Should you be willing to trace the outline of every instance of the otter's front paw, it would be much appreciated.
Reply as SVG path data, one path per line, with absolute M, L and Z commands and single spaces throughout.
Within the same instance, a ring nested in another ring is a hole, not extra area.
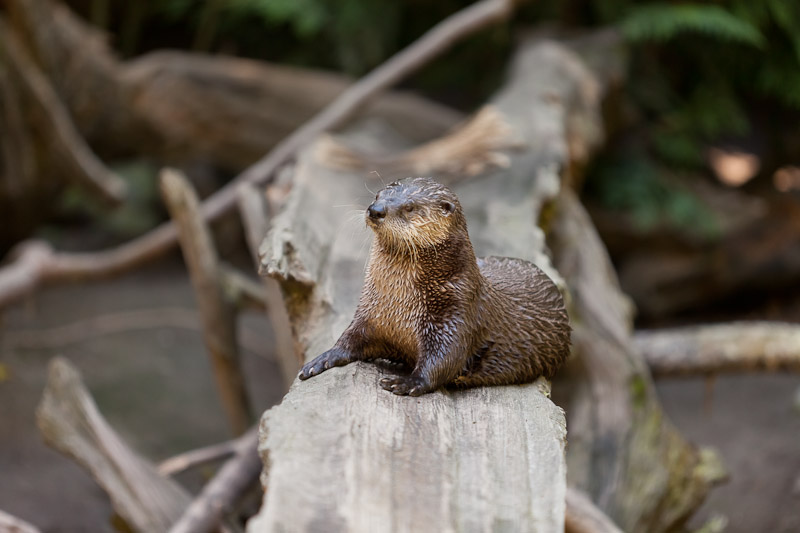
M 344 350 L 337 348 L 332 348 L 322 354 L 303 366 L 298 376 L 301 381 L 317 375 L 327 370 L 336 366 L 342 366 L 347 364 L 352 361 L 352 357 Z
M 398 395 L 402 395 L 419 396 L 432 390 L 428 383 L 421 378 L 413 376 L 399 376 L 395 377 L 387 377 L 380 380 L 379 384 L 386 390 Z

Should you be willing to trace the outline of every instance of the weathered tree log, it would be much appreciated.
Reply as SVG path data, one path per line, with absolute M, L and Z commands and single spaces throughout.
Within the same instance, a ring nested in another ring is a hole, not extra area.
M 775 322 L 734 322 L 723 324 L 694 326 L 661 330 L 637 331 L 634 337 L 635 345 L 643 354 L 654 376 L 659 377 L 690 375 L 711 375 L 719 373 L 766 371 L 771 372 L 800 372 L 800 325 Z
M 269 489 L 260 515 L 248 525 L 252 532 L 276 530 L 285 527 L 310 531 L 315 523 L 331 523 L 341 531 L 483 529 L 504 526 L 527 531 L 557 531 L 563 529 L 566 491 L 563 468 L 563 430 L 561 414 L 543 395 L 545 383 L 516 387 L 496 387 L 454 393 L 438 392 L 413 400 L 395 397 L 377 387 L 378 372 L 373 365 L 358 364 L 336 369 L 293 387 L 281 405 L 265 413 L 261 446 Z M 599 85 L 575 56 L 554 43 L 527 44 L 517 59 L 511 81 L 492 104 L 526 149 L 509 156 L 510 169 L 455 185 L 469 222 L 471 239 L 479 255 L 510 255 L 533 260 L 559 281 L 544 251 L 544 234 L 535 224 L 543 206 L 557 195 L 560 179 L 558 169 L 569 157 L 564 130 L 569 109 L 590 109 L 587 121 L 596 120 Z M 262 266 L 282 281 L 290 314 L 308 359 L 330 346 L 350 320 L 359 294 L 366 250 L 346 225 L 347 215 L 331 205 L 352 204 L 361 194 L 359 176 L 325 167 L 318 159 L 319 151 L 308 150 L 295 170 L 295 184 L 286 209 L 277 219 L 266 244 Z M 364 146 L 364 138 L 377 139 L 386 151 L 394 149 L 390 134 L 361 129 L 347 144 Z M 557 105 L 550 96 L 558 93 L 565 105 Z M 492 422 L 501 410 L 505 420 L 501 423 Z M 570 106 L 577 99 L 586 106 Z
M 185 176 L 174 170 L 168 169 L 161 172 L 160 182 L 162 195 L 172 218 L 178 230 L 180 244 L 193 287 L 203 324 L 204 340 L 209 353 L 220 399 L 234 433 L 238 435 L 244 433 L 251 424 L 251 412 L 240 364 L 236 336 L 236 314 L 233 306 L 224 293 L 222 286 L 222 271 L 210 232 L 202 217 L 197 196 Z
M 374 365 L 356 364 L 331 370 L 311 380 L 293 386 L 281 405 L 266 412 L 260 444 L 269 488 L 260 515 L 249 523 L 250 532 L 285 530 L 310 531 L 319 523 L 339 531 L 417 531 L 484 530 L 501 527 L 524 531 L 562 531 L 565 507 L 564 414 L 547 399 L 548 387 L 545 381 L 518 387 L 490 387 L 455 393 L 439 391 L 415 399 L 393 396 L 376 385 L 380 374 Z M 356 202 L 363 196 L 363 177 L 321 165 L 313 146 L 300 158 L 287 208 L 275 219 L 261 264 L 282 282 L 290 315 L 308 360 L 329 347 L 351 319 L 363 278 L 365 229 L 360 221 L 348 226 L 348 211 L 334 206 Z M 556 152 L 550 144 L 514 157 L 510 171 L 460 183 L 456 189 L 469 222 L 472 242 L 480 255 L 511 255 L 533 260 L 559 280 L 544 252 L 544 234 L 533 224 L 543 204 L 557 193 L 559 180 Z M 531 130 L 557 130 L 562 114 L 541 98 L 559 61 L 575 59 L 554 44 L 526 47 L 517 63 L 514 80 L 494 104 L 514 132 L 529 141 Z M 365 138 L 377 139 L 385 148 L 396 149 L 386 131 L 363 129 L 347 143 L 363 147 Z M 524 105 L 528 113 L 511 117 L 509 111 Z M 560 78 L 556 83 L 579 83 L 584 80 Z
M 574 435 L 569 441 L 570 480 L 626 531 L 666 531 L 680 524 L 700 503 L 714 478 L 707 462 L 664 420 L 643 358 L 631 346 L 629 305 L 617 286 L 608 258 L 580 204 L 567 190 L 558 196 L 560 173 L 576 169 L 600 139 L 599 102 L 603 87 L 574 53 L 552 41 L 522 47 L 509 83 L 492 103 L 526 147 L 509 155 L 510 168 L 454 185 L 469 220 L 472 241 L 478 253 L 517 256 L 534 260 L 557 280 L 562 280 L 545 255 L 544 232 L 533 224 L 538 220 L 553 236 L 557 256 L 575 300 L 571 310 L 575 325 L 576 363 L 589 369 L 569 381 L 569 412 Z M 335 524 L 337 530 L 378 530 L 491 528 L 493 519 L 521 530 L 557 531 L 564 520 L 540 510 L 541 500 L 524 502 L 531 487 L 541 492 L 541 476 L 549 475 L 548 490 L 557 487 L 563 499 L 560 468 L 537 463 L 560 437 L 560 423 L 541 425 L 552 433 L 538 434 L 536 443 L 524 430 L 502 448 L 526 453 L 498 464 L 495 434 L 476 444 L 472 439 L 495 408 L 507 413 L 500 430 L 539 422 L 551 409 L 533 386 L 491 388 L 455 393 L 438 392 L 410 402 L 386 394 L 375 384 L 379 373 L 372 365 L 358 364 L 331 370 L 290 390 L 283 403 L 265 414 L 260 445 L 269 489 L 261 513 L 248 525 L 252 533 L 290 527 L 307 531 L 318 523 Z M 350 320 L 360 288 L 364 257 L 358 250 L 362 240 L 341 229 L 347 217 L 330 206 L 355 202 L 358 197 L 358 177 L 323 166 L 312 149 L 307 151 L 295 171 L 295 188 L 266 243 L 262 267 L 282 280 L 290 315 L 308 359 L 327 349 Z M 361 129 L 347 143 L 363 150 L 365 136 L 388 152 L 396 149 L 386 132 Z M 492 495 L 493 477 L 509 475 L 503 491 L 511 500 L 480 499 L 474 491 Z M 612 51 L 616 41 L 604 35 L 593 47 Z M 519 465 L 536 472 L 536 480 L 506 470 Z M 464 409 L 471 413 L 478 427 L 461 424 Z M 526 405 L 527 423 L 514 420 L 520 405 Z M 465 455 L 462 446 L 478 446 L 480 451 Z
M 127 446 L 103 418 L 82 382 L 77 370 L 63 358 L 54 358 L 50 365 L 48 381 L 43 397 L 37 411 L 37 424 L 48 445 L 71 457 L 89 471 L 109 496 L 116 511 L 134 531 L 144 533 L 167 532 L 191 501 L 190 495 L 174 481 L 159 475 L 154 466 Z
M 570 428 L 569 472 L 571 484 L 581 489 L 625 531 L 638 532 L 668 531 L 682 524 L 703 500 L 711 485 L 721 479 L 722 475 L 712 452 L 700 453 L 683 439 L 674 427 L 664 418 L 644 359 L 632 342 L 632 307 L 619 288 L 615 273 L 605 250 L 587 214 L 573 192 L 564 189 L 554 207 L 556 214 L 548 235 L 556 265 L 566 280 L 573 298 L 570 315 L 574 327 L 573 342 L 576 354 L 571 375 L 566 379 L 571 389 L 565 408 L 569 414 Z

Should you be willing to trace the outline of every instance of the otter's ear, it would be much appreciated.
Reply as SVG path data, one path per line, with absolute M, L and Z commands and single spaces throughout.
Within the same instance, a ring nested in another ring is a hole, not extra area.
M 455 204 L 451 202 L 447 201 L 442 201 L 440 205 L 446 216 L 450 215 L 451 214 L 455 211 Z

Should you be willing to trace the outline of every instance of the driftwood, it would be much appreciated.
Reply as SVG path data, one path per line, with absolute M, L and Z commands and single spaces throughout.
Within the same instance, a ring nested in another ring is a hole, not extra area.
M 37 411 L 37 422 L 47 444 L 72 458 L 89 471 L 109 496 L 116 511 L 134 531 L 144 533 L 167 532 L 191 501 L 190 495 L 174 481 L 159 475 L 154 466 L 128 447 L 102 417 L 76 370 L 63 358 L 54 358 L 50 365 L 48 381 L 43 397 Z
M 519 387 L 492 387 L 455 393 L 439 391 L 416 399 L 394 397 L 376 386 L 380 373 L 373 365 L 356 364 L 331 370 L 311 380 L 294 385 L 281 404 L 264 414 L 260 444 L 268 489 L 261 512 L 249 525 L 249 531 L 310 530 L 323 522 L 340 531 L 481 530 L 503 527 L 524 531 L 560 531 L 565 526 L 564 415 L 547 398 L 548 388 L 545 382 Z M 544 232 L 534 224 L 558 193 L 561 168 L 570 156 L 565 134 L 568 112 L 588 110 L 579 119 L 588 123 L 582 131 L 589 144 L 598 142 L 599 85 L 575 55 L 553 42 L 528 43 L 517 56 L 510 83 L 491 104 L 526 148 L 507 155 L 511 168 L 454 185 L 470 224 L 471 239 L 479 255 L 511 255 L 535 261 L 556 280 L 561 279 L 545 254 Z M 264 244 L 263 269 L 278 277 L 284 288 L 288 309 L 308 360 L 329 347 L 351 319 L 361 286 L 366 251 L 362 223 L 347 226 L 347 212 L 332 206 L 352 203 L 364 195 L 361 176 L 326 166 L 325 149 L 305 151 L 294 173 L 294 186 L 287 205 Z M 377 139 L 384 151 L 399 150 L 385 130 L 361 127 L 344 142 L 358 150 Z
M 275 340 L 275 350 L 282 370 L 283 380 L 286 390 L 294 379 L 300 367 L 301 356 L 296 349 L 289 319 L 277 282 L 270 278 L 262 278 L 267 311 L 272 328 L 273 336 Z M 258 269 L 258 249 L 269 228 L 270 210 L 266 197 L 251 184 L 243 184 L 239 190 L 239 210 L 243 224 L 249 249 Z
M 605 87 L 566 46 L 547 41 L 523 46 L 508 84 L 492 103 L 525 148 L 508 154 L 509 169 L 455 184 L 470 225 L 471 238 L 478 254 L 510 255 L 532 259 L 571 292 L 578 371 L 559 384 L 566 392 L 571 431 L 568 455 L 570 481 L 626 531 L 658 532 L 677 528 L 702 501 L 716 475 L 710 453 L 699 454 L 664 420 L 645 362 L 632 345 L 630 305 L 620 291 L 604 249 L 583 209 L 568 189 L 559 193 L 559 181 L 579 169 L 600 139 L 599 102 Z M 375 384 L 380 373 L 373 365 L 357 364 L 335 369 L 292 388 L 281 405 L 264 414 L 260 444 L 269 489 L 261 513 L 248 524 L 252 533 L 289 527 L 306 531 L 321 523 L 334 524 L 336 531 L 486 529 L 501 523 L 520 530 L 555 531 L 562 529 L 565 491 L 558 457 L 563 433 L 560 417 L 536 386 L 490 388 L 459 393 L 439 392 L 413 400 L 389 396 Z M 362 177 L 324 165 L 325 145 L 304 152 L 294 174 L 295 184 L 287 206 L 264 245 L 263 269 L 278 277 L 284 288 L 288 309 L 307 359 L 330 347 L 349 321 L 360 289 L 366 249 L 360 248 L 364 235 L 354 236 L 344 213 L 331 206 L 357 202 Z M 387 131 L 363 126 L 344 141 L 355 153 L 379 143 L 384 152 L 399 151 Z M 609 55 L 616 45 L 615 37 L 601 34 L 589 46 L 596 55 Z M 545 231 L 552 242 L 561 278 L 545 255 Z M 514 436 L 502 435 L 507 460 L 497 463 L 498 431 L 513 430 Z M 547 501 L 527 499 L 532 486 L 550 490 Z M 504 500 L 493 500 L 495 476 L 504 479 Z M 495 408 L 505 412 L 503 423 L 491 423 Z M 526 422 L 515 418 L 520 405 L 526 405 Z M 464 410 L 471 413 L 473 425 L 463 425 Z M 519 466 L 537 479 L 519 475 Z M 534 442 L 530 424 L 539 425 Z M 574 49 L 587 49 L 585 42 L 576 44 Z
M 162 476 L 173 475 L 195 467 L 201 465 L 224 459 L 234 454 L 236 450 L 236 440 L 232 440 L 199 448 L 178 454 L 167 459 L 158 464 L 157 470 Z
M 39 533 L 40 531 L 38 528 L 27 522 L 0 510 L 0 533 Z
M 796 324 L 772 322 L 735 322 L 725 324 L 696 326 L 647 331 L 637 331 L 634 338 L 636 346 L 643 354 L 654 376 L 659 377 L 690 375 L 713 375 L 719 373 L 765 371 L 777 371 L 800 372 L 800 327 Z
M 548 237 L 557 267 L 566 280 L 573 298 L 570 314 L 573 325 L 573 343 L 576 356 L 564 380 L 570 391 L 563 404 L 569 415 L 570 441 L 568 460 L 571 485 L 581 489 L 625 531 L 653 532 L 670 530 L 681 525 L 703 500 L 711 485 L 722 477 L 711 453 L 698 453 L 696 448 L 688 444 L 664 417 L 645 360 L 632 343 L 632 307 L 619 288 L 615 273 L 605 250 L 586 212 L 571 190 L 563 190 L 554 208 L 555 214 Z
M 444 20 L 408 47 L 343 92 L 330 104 L 277 145 L 266 155 L 205 201 L 203 205 L 203 215 L 208 220 L 215 220 L 235 206 L 237 187 L 244 182 L 265 183 L 303 147 L 321 133 L 341 125 L 371 100 L 415 70 L 442 53 L 457 41 L 491 24 L 505 19 L 510 15 L 515 4 L 512 0 L 482 0 Z M 176 242 L 177 235 L 174 226 L 167 223 L 145 235 L 117 248 L 98 253 L 66 254 L 48 253 L 36 263 L 36 269 L 26 273 L 23 285 L 16 285 L 7 279 L 7 269 L 0 269 L 0 308 L 37 288 L 40 284 L 70 281 L 112 275 L 134 268 L 172 248 Z M 67 62 L 70 50 L 75 53 L 74 38 L 75 28 L 60 32 L 49 22 L 69 20 L 64 10 L 55 9 L 47 0 L 14 0 L 9 3 L 12 19 L 21 21 L 22 32 L 28 35 L 45 63 L 58 74 L 52 74 L 63 82 L 69 78 L 60 65 L 78 65 L 79 69 L 98 69 L 103 75 L 84 82 L 92 86 L 68 86 L 67 94 L 80 101 L 74 105 L 87 104 L 85 99 L 97 94 L 106 94 L 111 98 L 124 91 L 113 84 L 113 73 L 116 68 L 107 53 L 103 55 L 98 38 L 89 43 L 96 57 L 81 49 L 81 57 L 89 55 L 90 61 Z M 88 128 L 100 127 L 107 117 L 101 113 L 92 113 Z M 122 127 L 117 123 L 105 130 L 104 137 L 115 137 L 108 133 Z M 55 43 L 59 44 L 52 50 L 45 43 Z M 123 117 L 120 122 L 131 121 L 131 117 Z M 186 100 L 186 94 L 180 93 L 180 100 Z M 42 28 L 53 29 L 52 35 Z
M 260 460 L 256 451 L 258 428 L 254 427 L 235 441 L 234 447 L 234 456 L 223 465 L 213 478 L 203 489 L 201 493 L 186 510 L 182 517 L 170 528 L 170 533 L 207 533 L 215 530 L 219 525 L 224 515 L 234 510 L 233 506 L 258 479 Z
M 239 359 L 236 337 L 236 314 L 230 300 L 225 295 L 222 284 L 222 271 L 210 232 L 201 215 L 197 196 L 187 179 L 176 170 L 164 170 L 160 179 L 162 195 L 179 233 L 179 239 L 196 297 L 203 325 L 204 338 L 211 360 L 218 391 L 233 431 L 238 435 L 244 433 L 249 426 L 252 417 Z

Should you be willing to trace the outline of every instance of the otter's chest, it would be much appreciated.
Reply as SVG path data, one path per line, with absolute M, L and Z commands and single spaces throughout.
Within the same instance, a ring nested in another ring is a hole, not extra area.
M 370 319 L 372 324 L 379 336 L 408 352 L 416 352 L 418 348 L 417 334 L 420 325 L 426 318 L 425 299 L 416 286 L 414 277 L 394 264 L 377 269 L 372 269 L 369 298 L 371 303 Z

